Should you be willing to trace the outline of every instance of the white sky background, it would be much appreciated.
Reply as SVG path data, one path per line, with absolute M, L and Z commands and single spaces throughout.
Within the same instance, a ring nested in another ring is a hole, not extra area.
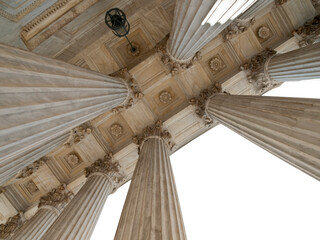
M 319 218 L 320 214 L 320 185 L 318 181 L 293 167 L 223 126 L 219 125 L 188 144 L 171 156 L 171 161 L 174 173 L 188 240 L 311 240 L 320 240 Z M 94 231 L 91 240 L 113 240 L 130 182 L 128 183 L 107 199 L 105 206 Z M 288 82 L 266 94 L 270 96 L 320 98 L 320 81 Z

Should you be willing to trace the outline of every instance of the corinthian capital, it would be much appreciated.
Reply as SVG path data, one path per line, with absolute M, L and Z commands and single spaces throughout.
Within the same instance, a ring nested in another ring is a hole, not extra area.
M 58 187 L 52 190 L 44 196 L 40 198 L 40 200 L 38 206 L 39 208 L 45 206 L 50 206 L 55 207 L 55 208 L 61 204 L 66 203 L 67 203 L 71 200 L 72 194 L 72 193 L 67 190 L 66 185 L 67 184 L 63 184 Z
M 308 21 L 302 26 L 293 32 L 293 34 L 299 41 L 299 45 L 300 47 L 304 47 L 310 44 L 312 44 L 318 42 L 320 39 L 320 15 L 317 16 L 313 18 L 315 19 Z
M 155 136 L 163 139 L 167 144 L 170 150 L 173 150 L 175 146 L 175 144 L 172 140 L 172 136 L 171 135 L 167 130 L 163 128 L 163 124 L 161 120 L 158 120 L 153 126 L 149 126 L 144 129 L 142 134 L 134 136 L 132 139 L 135 144 L 139 145 L 139 150 L 144 141 L 151 137 L 153 137 Z
M 10 236 L 22 225 L 25 220 L 24 216 L 22 212 L 20 212 L 14 216 L 9 218 L 5 224 L 1 224 L 0 227 L 0 239 L 6 239 Z
M 268 64 L 270 60 L 276 53 L 277 52 L 272 49 L 268 48 L 266 50 L 258 54 L 253 57 L 246 63 L 242 66 L 241 65 L 240 69 L 246 71 L 248 80 L 253 85 L 255 89 L 257 94 L 261 94 L 265 92 L 270 89 L 277 84 L 276 82 L 272 81 L 268 75 Z
M 196 113 L 200 118 L 204 120 L 206 126 L 210 127 L 213 123 L 213 121 L 210 117 L 206 112 L 206 103 L 207 101 L 213 94 L 222 92 L 221 91 L 221 86 L 219 83 L 215 83 L 214 85 L 209 88 L 205 89 L 200 92 L 199 96 L 193 98 L 189 100 L 189 103 L 196 106 Z

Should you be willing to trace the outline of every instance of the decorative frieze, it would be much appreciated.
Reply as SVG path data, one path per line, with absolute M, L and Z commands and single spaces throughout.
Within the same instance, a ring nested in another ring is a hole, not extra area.
M 272 49 L 269 48 L 259 54 L 256 55 L 250 59 L 247 63 L 240 67 L 241 70 L 245 70 L 247 74 L 248 81 L 252 84 L 253 84 L 256 91 L 261 94 L 268 90 L 272 87 L 277 85 L 276 81 L 272 81 L 269 77 L 267 73 L 267 69 L 268 63 L 270 60 L 276 53 L 277 52 Z
M 78 143 L 82 140 L 88 135 L 91 134 L 92 130 L 92 128 L 88 127 L 87 124 L 83 124 L 71 130 L 70 136 L 66 143 L 64 144 L 66 147 L 70 147 Z
M 27 0 L 27 7 L 23 8 L 22 10 L 18 10 L 18 12 L 12 13 L 8 12 L 10 8 L 6 9 L 7 10 L 0 9 L 0 16 L 1 16 L 8 19 L 9 20 L 15 22 L 17 22 L 32 11 L 42 4 L 45 0 L 31 0 L 32 2 L 30 5 Z M 16 11 L 16 9 L 12 9 L 15 11 Z M 19 6 L 18 9 L 20 8 Z
M 144 129 L 142 134 L 141 135 L 137 135 L 132 138 L 133 142 L 134 143 L 138 145 L 139 145 L 139 151 L 140 153 L 140 148 L 144 141 L 148 139 L 149 137 L 156 136 L 161 138 L 165 141 L 167 145 L 170 150 L 173 150 L 176 145 L 175 144 L 172 140 L 172 136 L 171 135 L 167 130 L 163 128 L 163 124 L 161 120 L 158 120 L 153 126 L 149 126 Z
M 18 179 L 25 178 L 32 175 L 34 173 L 49 160 L 48 159 L 47 157 L 43 157 L 28 166 L 22 170 L 21 170 L 17 176 Z
M 66 184 L 63 184 L 58 187 L 52 190 L 44 196 L 40 198 L 40 200 L 38 206 L 39 208 L 43 206 L 49 206 L 56 207 L 61 204 L 66 203 L 67 203 L 71 200 L 72 194 L 66 187 Z
M 255 18 L 253 18 L 248 21 L 238 19 L 233 22 L 224 30 L 223 35 L 224 40 L 227 41 L 248 30 L 248 28 L 252 26 L 255 22 Z
M 110 76 L 115 77 L 121 78 L 122 79 L 126 82 L 129 89 L 129 96 L 128 96 L 126 101 L 123 105 L 116 107 L 112 109 L 113 113 L 118 113 L 122 111 L 131 107 L 132 106 L 144 96 L 144 94 L 140 91 L 138 86 L 135 80 L 132 75 L 131 75 L 127 69 L 128 68 L 124 68 L 114 73 L 110 74 Z
M 18 214 L 12 217 L 10 217 L 6 223 L 0 225 L 0 239 L 6 239 L 12 235 L 23 223 L 25 220 L 24 216 L 22 212 L 19 212 Z
M 188 69 L 189 68 L 194 65 L 194 63 L 200 60 L 201 60 L 201 53 L 200 51 L 196 52 L 194 56 L 190 59 L 182 61 L 175 59 L 168 53 L 167 48 L 167 43 L 169 36 L 165 36 L 167 37 L 161 41 L 161 42 L 157 44 L 155 48 L 156 52 L 158 52 L 162 55 L 161 59 L 162 63 L 170 68 L 170 72 L 173 76 L 177 74 L 182 70 Z
M 221 86 L 219 83 L 215 83 L 214 85 L 207 89 L 202 90 L 199 95 L 198 97 L 195 97 L 189 100 L 189 103 L 196 106 L 196 113 L 200 118 L 204 120 L 206 126 L 210 127 L 213 123 L 213 121 L 210 116 L 207 115 L 206 110 L 206 103 L 207 101 L 210 97 L 211 96 L 216 93 L 220 93 L 221 91 Z
M 318 42 L 320 39 L 320 14 L 313 19 L 314 20 L 308 21 L 302 26 L 293 32 L 293 36 L 294 35 L 298 38 L 300 47 L 304 47 L 310 44 L 312 44 Z

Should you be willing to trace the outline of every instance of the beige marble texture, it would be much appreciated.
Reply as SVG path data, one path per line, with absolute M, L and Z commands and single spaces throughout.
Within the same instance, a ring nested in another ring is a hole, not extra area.
M 143 240 L 147 239 L 154 240 L 162 240 L 172 239 L 177 240 L 186 238 L 184 226 L 174 179 L 168 152 L 167 146 L 163 139 L 153 136 L 148 139 L 143 143 L 140 154 L 121 216 L 116 234 L 114 240 Z
M 320 180 L 320 99 L 296 98 L 275 97 L 253 96 L 247 96 L 220 94 L 215 94 L 207 101 L 207 113 L 215 120 L 273 154 L 292 165 L 319 180 Z

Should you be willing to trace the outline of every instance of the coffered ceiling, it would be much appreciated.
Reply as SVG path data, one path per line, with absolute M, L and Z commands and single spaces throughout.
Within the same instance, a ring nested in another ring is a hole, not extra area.
M 59 59 L 81 67 L 107 74 L 112 74 L 123 68 L 127 68 L 128 73 L 144 96 L 128 109 L 114 112 L 109 111 L 86 123 L 81 128 L 83 132 L 78 141 L 62 146 L 48 154 L 41 164 L 30 166 L 30 174 L 20 178 L 17 172 L 17 177 L 6 183 L 5 188 L 0 195 L 0 223 L 5 222 L 7 218 L 14 215 L 19 211 L 24 211 L 29 218 L 35 211 L 39 198 L 62 183 L 66 183 L 69 190 L 75 194 L 81 187 L 85 180 L 83 169 L 110 151 L 119 162 L 125 175 L 130 181 L 138 156 L 137 147 L 132 141 L 133 136 L 141 133 L 142 129 L 160 119 L 164 122 L 164 126 L 169 130 L 176 145 L 172 152 L 176 151 L 192 140 L 217 124 L 208 125 L 196 115 L 194 106 L 189 104 L 189 100 L 214 83 L 219 82 L 222 86 L 223 90 L 233 94 L 257 94 L 252 84 L 248 82 L 246 74 L 239 68 L 253 56 L 268 47 L 274 48 L 281 52 L 298 48 L 297 40 L 292 36 L 292 31 L 317 14 L 310 0 L 291 0 L 280 6 L 270 5 L 260 13 L 244 32 L 239 34 L 230 28 L 206 45 L 201 51 L 201 58 L 188 68 L 175 71 L 164 59 L 159 45 L 164 44 L 171 28 L 174 8 L 174 0 L 118 0 L 112 1 L 84 0 L 64 0 L 54 1 L 32 0 L 18 0 L 14 1 L 0 0 L 0 42 L 30 50 L 42 55 Z M 113 7 L 119 7 L 127 14 L 131 27 L 129 38 L 137 47 L 139 54 L 133 55 L 128 49 L 127 40 L 115 37 L 104 24 L 104 12 Z

